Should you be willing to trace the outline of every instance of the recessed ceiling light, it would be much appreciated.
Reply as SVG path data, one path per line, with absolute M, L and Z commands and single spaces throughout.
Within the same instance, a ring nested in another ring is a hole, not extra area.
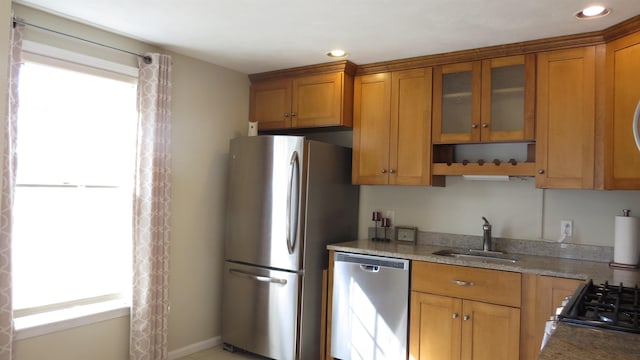
M 346 51 L 339 49 L 336 49 L 329 51 L 327 54 L 328 57 L 337 58 L 343 58 L 348 56 L 348 53 L 347 55 Z
M 598 5 L 594 6 L 592 6 L 585 8 L 577 13 L 576 14 L 575 16 L 579 19 L 592 19 L 602 17 L 607 15 L 610 13 L 610 9 L 608 9 L 602 6 Z

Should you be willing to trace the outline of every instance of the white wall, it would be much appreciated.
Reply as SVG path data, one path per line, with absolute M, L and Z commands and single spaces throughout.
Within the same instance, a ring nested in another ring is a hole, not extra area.
M 622 209 L 631 209 L 636 216 L 640 215 L 640 191 L 543 190 L 536 189 L 533 178 L 503 182 L 466 181 L 459 177 L 447 177 L 447 186 L 443 188 L 427 187 L 361 186 L 359 237 L 366 237 L 367 227 L 372 226 L 371 215 L 372 210 L 391 210 L 395 213 L 394 224 L 418 226 L 421 231 L 429 231 L 482 236 L 482 216 L 487 217 L 493 225 L 493 236 L 520 239 L 541 240 L 556 240 L 560 238 L 560 220 L 573 220 L 574 234 L 567 242 L 582 244 L 613 246 L 613 230 L 614 216 L 622 214 Z
M 174 63 L 173 164 L 172 182 L 173 190 L 170 280 L 171 311 L 169 321 L 169 349 L 177 349 L 220 335 L 221 290 L 223 254 L 222 239 L 229 139 L 246 133 L 249 98 L 249 81 L 247 76 L 179 55 L 173 54 Z

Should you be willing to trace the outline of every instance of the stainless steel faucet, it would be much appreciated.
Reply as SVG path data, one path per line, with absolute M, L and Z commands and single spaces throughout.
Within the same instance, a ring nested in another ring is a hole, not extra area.
M 483 231 L 483 251 L 492 251 L 492 244 L 491 225 L 485 216 L 481 218 L 485 221 L 482 227 Z

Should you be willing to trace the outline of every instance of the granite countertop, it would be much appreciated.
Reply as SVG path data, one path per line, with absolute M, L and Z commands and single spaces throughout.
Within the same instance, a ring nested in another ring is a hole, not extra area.
M 550 276 L 578 279 L 583 280 L 592 279 L 595 284 L 607 282 L 615 284 L 622 282 L 626 286 L 640 286 L 640 270 L 611 268 L 608 261 L 580 260 L 579 250 L 573 254 L 566 254 L 569 258 L 553 256 L 521 254 L 508 250 L 509 256 L 517 259 L 516 263 L 511 263 L 470 259 L 462 259 L 444 256 L 433 255 L 434 252 L 446 249 L 468 249 L 468 246 L 445 246 L 441 244 L 409 244 L 398 242 L 375 242 L 367 239 L 334 244 L 326 247 L 330 250 L 431 262 Z M 640 335 L 621 331 L 597 329 L 558 322 L 556 329 L 536 360 L 581 360 L 585 359 L 596 360 L 612 359 L 625 360 L 640 360 Z
M 430 262 L 474 267 L 551 276 L 578 279 L 582 280 L 593 279 L 594 283 L 603 283 L 607 281 L 611 283 L 622 283 L 626 286 L 640 285 L 640 270 L 615 269 L 610 267 L 608 262 L 600 262 L 561 258 L 549 256 L 532 255 L 509 253 L 518 260 L 514 263 L 500 262 L 491 260 L 473 259 L 462 259 L 445 256 L 433 255 L 436 251 L 456 248 L 438 245 L 408 244 L 393 241 L 389 242 L 376 242 L 369 240 L 358 240 L 354 241 L 332 244 L 326 247 L 331 250 L 371 255 L 391 257 Z
M 640 360 L 640 335 L 626 332 L 586 327 L 558 322 L 555 330 L 544 348 L 537 357 L 537 360 L 583 360 L 587 359 L 592 360 L 608 360 L 612 359 L 621 360 Z

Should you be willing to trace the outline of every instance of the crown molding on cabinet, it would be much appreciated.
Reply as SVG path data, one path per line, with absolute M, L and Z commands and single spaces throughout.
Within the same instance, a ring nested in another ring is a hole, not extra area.
M 603 35 L 605 41 L 608 42 L 612 41 L 640 30 L 640 15 L 638 15 L 606 29 L 602 31 Z
M 280 79 L 286 77 L 306 76 L 312 74 L 343 72 L 352 76 L 356 74 L 357 65 L 347 60 L 318 64 L 266 72 L 262 73 L 250 74 L 249 78 L 252 83 L 275 79 Z
M 363 65 L 359 65 L 357 71 L 356 75 L 362 75 L 383 72 L 404 70 L 408 69 L 463 62 L 467 62 L 500 57 L 526 54 L 544 51 L 564 49 L 583 46 L 602 44 L 605 41 L 601 32 L 590 32 L 581 34 L 542 39 L 516 43 L 486 47 L 418 57 Z
M 418 57 L 360 65 L 358 65 L 356 75 L 360 75 L 401 70 L 462 62 L 466 62 L 499 57 L 517 55 L 547 51 L 594 45 L 599 45 L 640 30 L 640 15 L 603 30 L 599 31 L 548 38 L 486 47 Z
M 621 37 L 640 30 L 640 15 L 639 15 L 600 31 L 569 35 L 494 46 L 410 58 L 358 65 L 346 60 L 272 71 L 262 73 L 250 74 L 249 78 L 252 83 L 286 77 L 292 77 L 320 73 L 339 72 L 343 71 L 351 75 L 360 75 L 412 69 L 437 65 L 473 61 L 491 58 L 573 48 L 578 47 L 604 44 Z

